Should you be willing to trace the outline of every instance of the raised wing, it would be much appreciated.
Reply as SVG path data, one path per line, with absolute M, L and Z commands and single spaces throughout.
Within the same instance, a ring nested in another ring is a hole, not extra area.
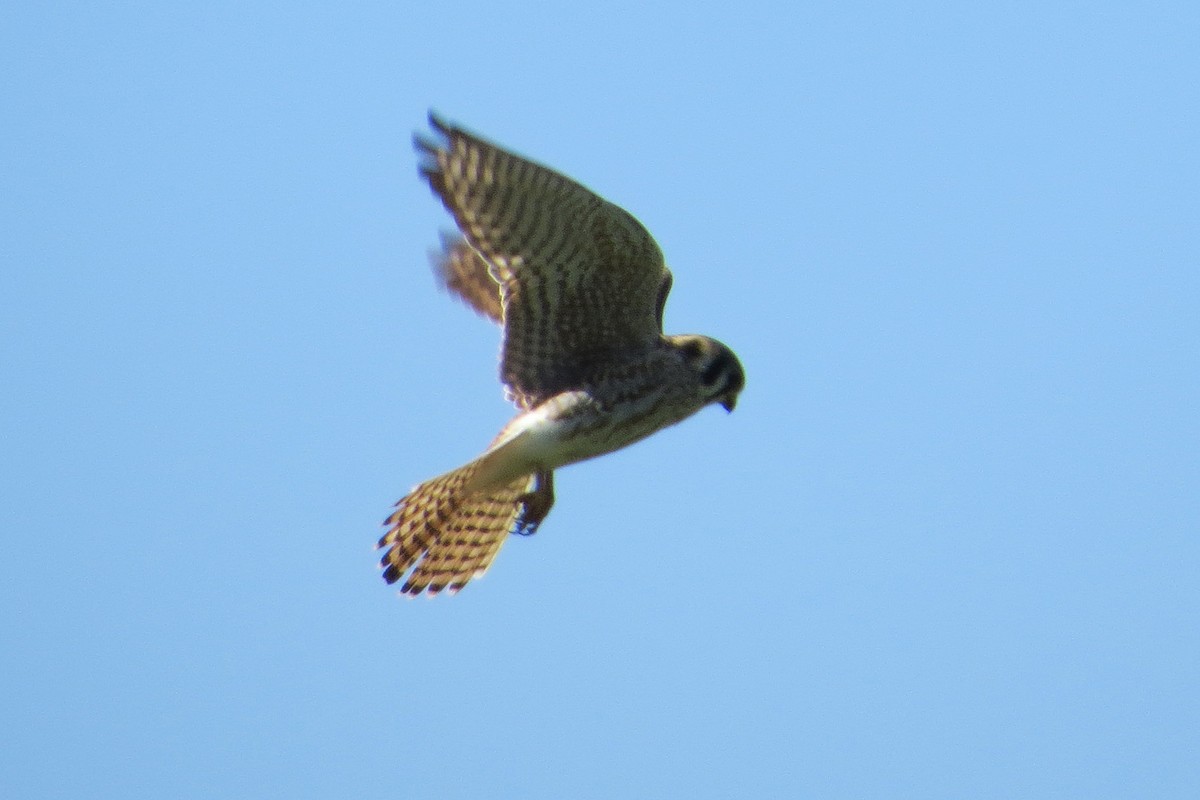
M 442 285 L 478 313 L 498 324 L 503 324 L 503 314 L 500 285 L 491 275 L 487 263 L 470 245 L 466 240 L 459 237 L 442 236 L 442 251 L 434 257 L 435 274 Z
M 545 398 L 587 382 L 605 366 L 657 346 L 661 333 L 661 310 L 671 279 L 660 251 L 648 232 L 628 213 L 558 173 L 506 151 L 431 115 L 430 123 L 446 140 L 444 145 L 418 137 L 415 142 L 425 158 L 420 170 L 453 217 L 472 248 L 486 261 L 501 288 L 504 331 L 500 376 L 520 405 L 528 407 Z

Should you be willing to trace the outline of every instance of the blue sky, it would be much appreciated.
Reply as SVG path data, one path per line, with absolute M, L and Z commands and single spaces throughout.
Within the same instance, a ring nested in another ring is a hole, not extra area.
M 22 4 L 2 11 L 0 58 L 5 144 L 0 151 L 0 406 L 3 551 L 0 586 L 0 796 L 25 798 L 642 797 L 1193 797 L 1200 780 L 1200 429 L 1200 170 L 1195 3 L 747 3 L 711 11 L 689 4 L 216 4 Z M 410 140 L 430 109 L 573 176 L 637 215 L 654 233 L 676 275 L 666 328 L 715 336 L 739 352 L 749 379 L 735 414 L 712 409 L 627 451 L 559 472 L 557 507 L 536 537 L 508 542 L 490 573 L 456 597 L 405 602 L 379 580 L 373 546 L 391 504 L 413 484 L 475 456 L 510 415 L 495 379 L 497 332 L 434 288 L 426 255 L 450 221 L 416 175 Z

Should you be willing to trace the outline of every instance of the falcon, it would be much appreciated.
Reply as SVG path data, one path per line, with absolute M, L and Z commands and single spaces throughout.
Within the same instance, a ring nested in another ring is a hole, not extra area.
M 454 593 L 487 570 L 509 533 L 533 535 L 554 504 L 553 470 L 626 447 L 715 403 L 732 412 L 744 384 L 744 371 L 733 351 L 706 335 L 663 335 L 663 310 L 673 280 L 660 250 L 646 229 L 628 213 L 561 174 L 505 150 L 430 113 L 429 122 L 437 137 L 415 136 L 420 174 L 455 220 L 462 236 L 444 237 L 435 269 L 443 285 L 467 304 L 502 327 L 500 379 L 518 412 L 476 460 L 420 484 L 396 504 L 379 544 L 384 579 L 407 595 Z

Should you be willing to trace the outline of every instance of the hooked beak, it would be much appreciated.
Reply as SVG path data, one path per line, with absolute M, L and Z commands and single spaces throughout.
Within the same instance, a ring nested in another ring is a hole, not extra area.
M 734 392 L 723 397 L 718 403 L 728 412 L 732 412 L 736 406 L 737 396 Z

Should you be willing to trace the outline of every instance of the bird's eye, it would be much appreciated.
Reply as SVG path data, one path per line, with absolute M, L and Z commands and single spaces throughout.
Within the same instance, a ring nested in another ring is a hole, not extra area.
M 703 349 L 701 342 L 696 339 L 689 339 L 682 344 L 680 349 L 683 356 L 688 362 L 692 362 L 696 360 L 701 356 Z
M 711 362 L 704 370 L 701 375 L 702 384 L 706 386 L 711 386 L 721 379 L 726 370 L 725 358 L 718 357 Z

